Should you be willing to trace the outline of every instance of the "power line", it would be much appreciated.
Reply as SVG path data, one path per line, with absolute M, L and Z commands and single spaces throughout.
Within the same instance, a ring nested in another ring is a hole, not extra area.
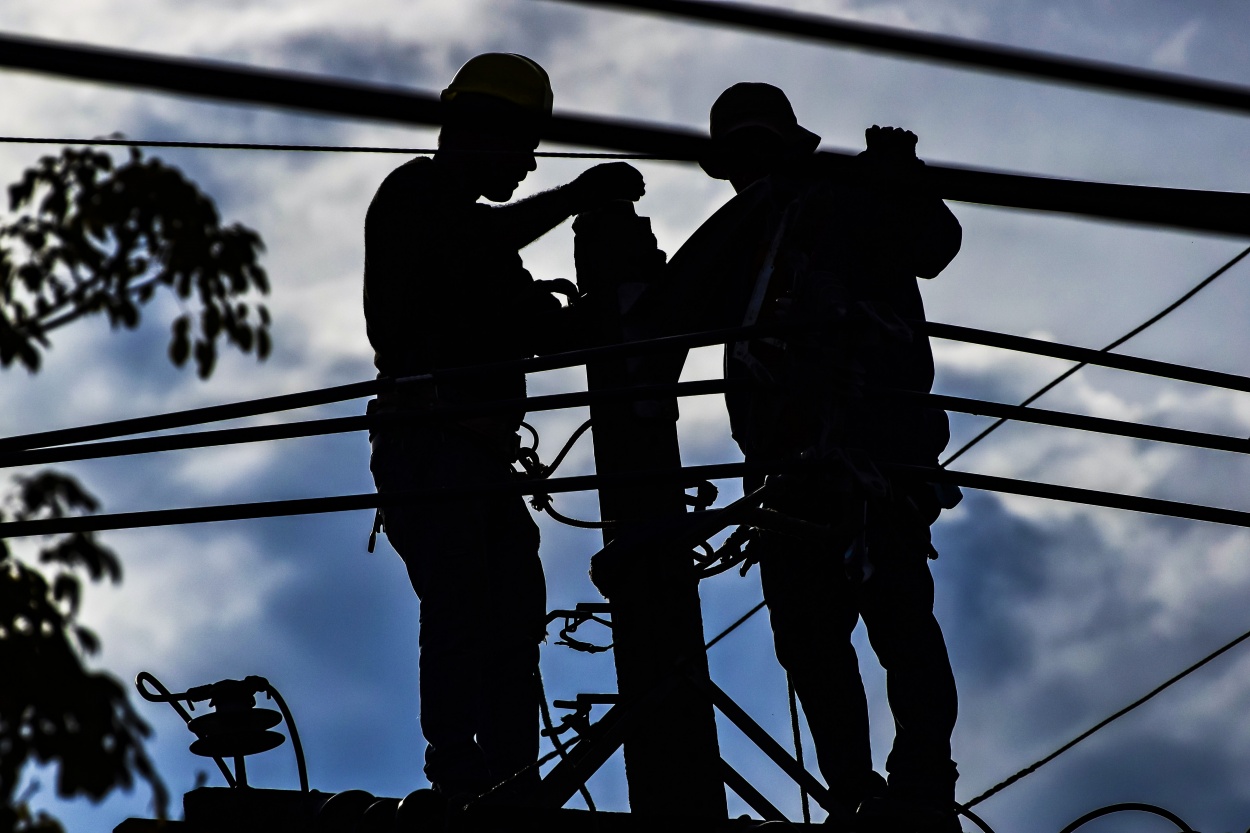
M 1172 303 L 1144 322 L 1102 348 L 1100 352 L 1108 352 L 1123 344 L 1161 320 L 1182 305 L 1248 255 L 1250 255 L 1250 248 L 1247 248 L 1205 278 Z M 1001 417 L 971 439 L 939 465 L 945 467 L 972 448 L 1007 421 L 1007 417 Z M 1050 381 L 1021 402 L 1020 406 L 1027 406 L 1087 365 L 1083 360 Z
M 930 321 L 907 321 L 913 329 L 930 336 L 1073 361 L 1188 382 L 1250 393 L 1250 377 L 1247 377 L 1121 354 L 1111 353 L 1025 337 Z
M 686 467 L 677 470 L 645 471 L 603 475 L 588 475 L 551 479 L 528 479 L 479 487 L 349 495 L 95 515 L 39 519 L 0 523 L 0 539 L 33 536 L 276 517 L 374 509 L 418 500 L 443 501 L 479 496 L 551 494 L 647 483 L 681 483 L 691 487 L 702 481 L 795 471 L 813 465 L 798 460 L 768 464 L 728 463 Z M 946 482 L 965 487 L 1250 528 L 1250 512 L 1158 499 L 921 466 L 882 463 L 881 470 L 887 474 L 905 474 L 920 482 Z
M 236 104 L 284 108 L 322 115 L 409 125 L 432 126 L 442 124 L 444 109 L 436 94 L 388 86 L 207 61 L 162 56 L 11 35 L 0 35 L 0 66 L 86 81 L 195 97 Z M 924 183 L 942 198 L 992 205 L 1077 214 L 1085 216 L 1250 237 L 1250 195 L 1085 182 L 929 163 L 923 172 Z M 706 153 L 709 141 L 704 133 L 687 128 L 576 114 L 557 114 L 548 121 L 543 133 L 548 142 L 659 156 L 678 161 L 696 161 Z M 824 150 L 821 155 L 836 176 L 854 177 L 859 168 L 852 153 Z
M 501 372 L 534 373 L 579 365 L 591 360 L 621 358 L 712 345 L 749 337 L 778 333 L 786 328 L 775 325 L 753 325 L 609 345 L 490 364 L 441 369 L 427 374 L 396 379 L 384 378 L 292 394 L 282 395 L 145 417 L 127 419 L 87 426 L 54 430 L 0 438 L 0 453 L 92 441 L 258 415 L 373 396 L 397 388 Z
M 1250 114 L 1250 88 L 1237 85 L 1017 48 L 983 43 L 955 37 L 907 31 L 889 27 L 739 3 L 715 3 L 698 0 L 560 0 L 580 6 L 624 9 L 710 22 L 761 33 L 779 34 L 805 40 L 885 52 L 917 59 L 1080 86 Z
M 308 145 L 290 144 L 213 142 L 199 141 L 133 140 L 122 138 L 64 138 L 0 136 L 0 143 L 17 144 L 34 144 L 195 149 L 265 151 L 332 153 L 371 153 L 376 154 L 431 155 L 437 152 L 437 148 L 426 148 L 375 146 Z M 534 151 L 535 157 L 589 159 L 624 159 L 662 161 L 676 161 L 664 157 L 646 154 Z
M 910 474 L 921 481 L 934 482 L 945 482 L 976 489 L 1110 508 L 1237 526 L 1250 526 L 1250 512 L 1220 508 L 1146 497 L 1125 495 L 1094 490 L 931 467 L 896 464 L 887 464 L 879 467 L 887 473 L 895 472 Z
M 600 391 L 585 391 L 474 403 L 437 406 L 427 411 L 398 412 L 309 420 L 290 423 L 204 431 L 112 441 L 79 443 L 0 453 L 0 468 L 36 465 L 249 443 L 321 436 L 373 429 L 381 426 L 443 420 L 497 413 L 534 412 L 584 406 L 594 402 L 708 395 L 722 393 L 740 385 L 733 380 L 713 379 L 665 385 L 647 385 Z
M 706 651 L 729 635 L 755 615 L 766 606 L 766 601 L 761 601 L 723 630 L 716 636 L 710 640 L 704 645 Z
M 590 360 L 671 351 L 721 343 L 784 329 L 755 325 L 583 349 L 522 360 L 441 370 L 415 377 L 374 380 L 304 392 L 65 429 L 0 438 L 0 467 L 32 464 L 301 437 L 360 430 L 373 424 L 364 417 L 351 417 L 104 443 L 94 441 L 362 398 L 397 388 L 504 371 L 530 373 L 582 364 Z M 1205 448 L 1246 453 L 1245 439 L 1105 419 L 914 391 L 882 389 L 868 392 L 873 396 L 910 400 L 920 405 Z M 1230 374 L 953 325 L 918 321 L 910 323 L 929 335 L 1082 362 L 1240 391 L 1250 391 L 1250 378 Z M 696 395 L 726 391 L 726 380 L 706 380 L 698 382 L 631 388 L 592 394 L 581 392 L 440 408 L 434 413 L 445 417 L 520 407 L 535 410 L 579 406 L 599 398 L 657 395 Z
M 384 425 L 522 411 L 533 412 L 583 406 L 599 401 L 712 395 L 750 384 L 744 380 L 713 379 L 663 385 L 646 385 L 591 392 L 585 391 L 435 407 L 427 411 L 388 413 L 301 421 L 292 423 L 204 431 L 112 441 L 62 445 L 0 453 L 0 468 L 56 463 L 246 443 L 302 438 L 372 429 Z M 871 398 L 895 400 L 919 406 L 1040 424 L 1250 455 L 1250 439 L 1163 427 L 945 395 L 893 389 L 869 389 L 865 394 Z
M 1213 660 L 1250 638 L 1250 630 L 1230 642 L 1169 679 L 1142 697 L 1099 722 L 1053 752 L 1016 773 L 968 802 L 965 806 L 969 808 L 982 802 L 1039 769 L 1111 723 L 1142 705 L 1173 685 L 1201 668 Z

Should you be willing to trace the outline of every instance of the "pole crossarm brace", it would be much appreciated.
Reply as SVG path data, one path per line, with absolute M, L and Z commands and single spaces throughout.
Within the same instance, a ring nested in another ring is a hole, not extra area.
M 988 44 L 968 39 L 912 31 L 742 3 L 707 2 L 703 0 L 559 0 L 586 8 L 611 8 L 714 23 L 755 32 L 874 51 L 965 68 L 1009 74 L 1035 80 L 1064 83 L 1116 93 L 1130 94 L 1177 103 L 1215 108 L 1250 116 L 1250 88 L 1243 86 L 1012 47 Z
M 418 126 L 440 126 L 445 113 L 437 95 L 423 91 L 210 61 L 170 57 L 12 35 L 0 35 L 0 67 L 237 104 L 283 108 L 323 115 Z M 1250 237 L 1250 195 L 1086 182 L 931 164 L 924 171 L 929 184 L 942 198 L 1005 207 L 1071 213 L 1091 217 Z M 576 114 L 553 115 L 544 132 L 548 142 L 656 155 L 677 161 L 695 161 L 705 154 L 709 141 L 704 133 L 687 128 Z M 841 151 L 822 151 L 831 168 L 853 171 L 855 154 Z

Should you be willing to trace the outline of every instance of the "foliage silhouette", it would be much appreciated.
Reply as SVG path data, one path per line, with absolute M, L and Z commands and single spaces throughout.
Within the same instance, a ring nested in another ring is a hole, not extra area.
M 265 306 L 255 303 L 256 321 L 250 319 L 253 305 L 242 299 L 252 290 L 268 293 L 268 278 L 257 259 L 264 246 L 256 232 L 237 224 L 223 227 L 214 202 L 176 169 L 133 150 L 127 163 L 117 168 L 109 155 L 89 149 L 65 149 L 59 157 L 45 156 L 9 189 L 10 209 L 21 212 L 13 222 L 0 227 L 0 365 L 20 364 L 32 372 L 38 371 L 48 332 L 87 315 L 105 312 L 112 326 L 137 327 L 141 306 L 151 301 L 163 285 L 173 291 L 181 303 L 199 305 L 174 319 L 168 356 L 181 367 L 192 354 L 201 379 L 212 374 L 220 339 L 264 359 L 270 352 L 269 315 Z M 193 336 L 193 319 L 199 320 Z
M 45 156 L 9 189 L 11 219 L 0 226 L 0 366 L 39 371 L 51 331 L 92 314 L 105 313 L 112 327 L 136 328 L 143 309 L 165 287 L 176 296 L 181 312 L 174 320 L 167 355 L 180 368 L 192 357 L 200 379 L 212 375 L 221 341 L 263 360 L 270 352 L 269 314 L 250 294 L 268 292 L 267 276 L 257 259 L 264 245 L 256 232 L 239 224 L 222 227 L 216 205 L 177 169 L 135 151 L 120 167 L 105 153 L 67 148 L 58 156 Z M 78 620 L 84 580 L 120 582 L 122 571 L 118 556 L 88 532 L 50 537 L 32 555 L 17 556 L 0 538 L 0 665 L 7 679 L 0 689 L 0 833 L 56 833 L 64 828 L 47 813 L 32 813 L 28 802 L 37 785 L 17 794 L 27 763 L 56 765 L 58 797 L 100 800 L 116 789 L 130 789 L 138 778 L 149 784 L 158 817 L 166 814 L 169 795 L 143 745 L 151 730 L 129 703 L 124 685 L 107 672 L 88 669 L 83 660 L 99 651 L 99 638 Z M 13 478 L 12 490 L 0 499 L 0 522 L 93 513 L 100 503 L 69 474 L 45 471 Z

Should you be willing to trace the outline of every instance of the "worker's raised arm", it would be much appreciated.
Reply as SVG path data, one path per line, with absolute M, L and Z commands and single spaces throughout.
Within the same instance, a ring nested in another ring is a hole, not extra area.
M 570 183 L 519 201 L 493 208 L 492 215 L 497 224 L 494 231 L 516 248 L 523 248 L 572 216 L 598 207 L 615 200 L 637 201 L 645 192 L 645 184 L 641 172 L 623 161 L 597 165 L 584 172 Z
M 945 203 L 925 187 L 923 176 L 924 163 L 916 157 L 917 136 L 907 129 L 874 126 L 865 132 L 867 148 L 860 156 L 870 182 L 874 182 L 878 197 L 883 203 L 889 238 L 890 258 L 912 275 L 926 279 L 933 279 L 952 261 L 959 251 L 962 243 L 962 227 Z

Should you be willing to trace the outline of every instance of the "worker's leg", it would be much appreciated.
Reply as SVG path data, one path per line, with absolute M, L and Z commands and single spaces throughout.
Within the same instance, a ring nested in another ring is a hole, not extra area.
M 957 714 L 956 688 L 942 631 L 933 613 L 934 589 L 925 547 L 927 529 L 917 529 L 915 520 L 887 508 L 873 507 L 870 518 L 868 546 L 874 572 L 862 588 L 860 607 L 871 643 L 887 675 L 887 694 L 895 722 L 895 741 L 887 763 L 891 795 L 939 808 L 951 807 L 957 771 L 951 756 L 951 738 Z
M 544 577 L 538 554 L 539 532 L 522 498 L 509 495 L 491 509 L 497 524 L 489 531 L 492 538 L 482 603 L 488 608 L 489 633 L 478 724 L 478 742 L 484 753 L 493 783 L 512 779 L 501 791 L 500 798 L 523 800 L 536 790 L 540 773 L 533 765 L 538 757 L 538 679 L 539 644 L 543 638 L 546 601 Z
M 421 728 L 427 742 L 426 775 L 443 794 L 476 793 L 490 786 L 489 766 L 476 740 L 480 693 L 483 688 L 488 626 L 482 615 L 482 577 L 487 571 L 490 541 L 485 532 L 494 524 L 488 503 L 480 499 L 425 501 L 384 510 L 384 525 L 388 540 L 404 560 L 413 586 L 421 602 L 420 629 L 420 666 Z M 485 452 L 462 438 L 433 431 L 383 434 L 375 439 L 372 467 L 379 491 L 466 486 L 477 482 L 493 468 Z
M 872 771 L 867 705 L 856 654 L 849 637 L 859 619 L 839 557 L 835 559 L 828 548 L 802 544 L 779 536 L 772 538 L 760 561 L 761 579 L 771 618 L 777 657 L 789 674 L 804 710 L 815 745 L 820 770 L 834 796 L 850 814 L 878 780 Z

